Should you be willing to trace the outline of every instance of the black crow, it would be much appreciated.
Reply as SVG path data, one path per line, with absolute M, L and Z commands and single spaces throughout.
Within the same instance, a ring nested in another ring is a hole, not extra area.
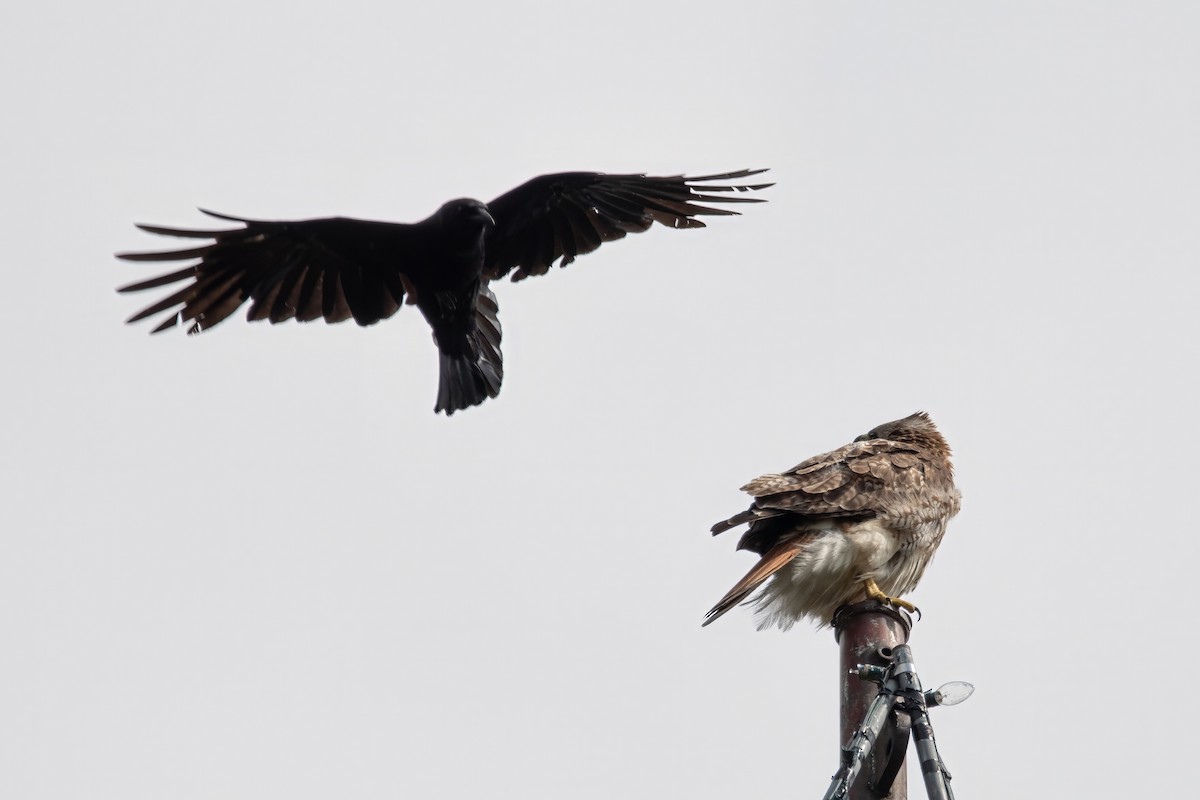
M 201 211 L 243 226 L 229 230 L 195 230 L 139 225 L 142 230 L 160 235 L 211 240 L 198 247 L 166 252 L 117 254 L 128 261 L 199 261 L 180 270 L 120 288 L 120 292 L 141 291 L 184 281 L 184 287 L 132 316 L 131 323 L 168 310 L 170 314 L 152 333 L 189 321 L 193 335 L 218 324 L 249 300 L 248 320 L 340 322 L 352 318 L 362 327 L 392 316 L 406 300 L 417 305 L 431 327 L 440 355 L 440 382 L 435 410 L 449 414 L 498 395 L 503 375 L 497 300 L 487 284 L 512 272 L 512 281 L 545 273 L 558 258 L 562 267 L 606 242 L 648 229 L 655 222 L 674 228 L 704 227 L 700 215 L 735 215 L 737 211 L 699 204 L 763 202 L 759 199 L 732 195 L 773 185 L 712 183 L 744 179 L 766 170 L 744 170 L 714 175 L 657 177 L 579 172 L 542 175 L 485 204 L 473 199 L 451 200 L 422 222 L 405 224 L 338 218 L 291 221 L 258 221 Z

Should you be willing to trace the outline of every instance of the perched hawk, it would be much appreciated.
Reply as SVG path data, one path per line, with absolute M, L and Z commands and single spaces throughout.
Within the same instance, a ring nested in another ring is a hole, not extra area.
M 406 224 L 334 218 L 293 221 L 257 221 L 204 212 L 242 226 L 225 230 L 197 230 L 138 225 L 149 233 L 207 241 L 196 247 L 165 252 L 118 254 L 127 261 L 195 262 L 169 273 L 120 288 L 119 292 L 134 292 L 182 283 L 170 294 L 129 318 L 129 323 L 167 312 L 152 334 L 184 322 L 194 334 L 215 326 L 249 301 L 248 320 L 340 322 L 351 318 L 362 327 L 390 317 L 406 302 L 416 304 L 431 327 L 440 356 L 440 380 L 435 410 L 450 414 L 498 395 L 503 376 L 497 301 L 487 284 L 512 272 L 512 281 L 546 273 L 557 259 L 562 267 L 606 242 L 649 229 L 655 222 L 674 228 L 704 228 L 701 216 L 736 215 L 730 208 L 705 205 L 763 202 L 757 198 L 737 196 L 772 184 L 728 184 L 766 171 L 744 170 L 724 174 L 662 177 L 576 172 L 539 176 L 485 204 L 473 199 L 451 200 L 424 221 Z
M 741 489 L 756 498 L 749 509 L 713 526 L 714 535 L 744 523 L 750 524 L 737 547 L 761 554 L 760 562 L 707 613 L 705 626 L 715 620 L 767 582 L 753 602 L 760 613 L 759 629 L 776 626 L 786 630 L 805 616 L 828 626 L 837 607 L 871 597 L 915 611 L 912 604 L 897 598 L 915 588 L 944 534 L 948 520 L 960 510 L 961 494 L 954 485 L 950 448 L 926 413 L 922 412 L 879 426 L 837 450 L 811 458 L 784 473 L 763 475 Z

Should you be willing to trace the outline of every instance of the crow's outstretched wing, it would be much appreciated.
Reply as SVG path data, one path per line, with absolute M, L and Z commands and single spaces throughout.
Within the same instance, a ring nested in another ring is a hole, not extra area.
M 674 228 L 705 227 L 699 216 L 738 214 L 731 209 L 706 205 L 765 202 L 758 198 L 733 195 L 765 188 L 773 184 L 737 185 L 720 182 L 736 181 L 767 171 L 759 169 L 692 177 L 683 176 L 653 177 L 638 174 L 616 175 L 588 172 L 560 173 L 540 176 L 496 198 L 487 206 L 497 224 L 486 241 L 486 255 L 483 274 L 486 279 L 500 279 L 515 269 L 512 280 L 543 274 L 561 257 L 560 267 L 572 262 L 576 256 L 593 251 L 603 243 L 646 230 L 655 222 Z
M 157 333 L 181 322 L 191 322 L 189 333 L 197 333 L 223 321 L 246 301 L 253 301 L 246 318 L 276 323 L 291 319 L 309 321 L 321 318 L 331 323 L 353 318 L 359 325 L 368 325 L 393 315 L 403 302 L 407 288 L 419 283 L 422 276 L 405 273 L 404 264 L 421 265 L 422 235 L 411 225 L 337 218 L 282 222 L 246 220 L 205 211 L 211 216 L 243 224 L 231 230 L 208 231 L 138 225 L 144 231 L 167 236 L 211 240 L 199 247 L 165 252 L 123 253 L 118 257 L 130 261 L 197 261 L 175 272 L 122 287 L 119 292 L 140 291 L 184 282 L 183 287 L 129 318 L 131 323 L 165 311 L 171 314 L 151 332 Z

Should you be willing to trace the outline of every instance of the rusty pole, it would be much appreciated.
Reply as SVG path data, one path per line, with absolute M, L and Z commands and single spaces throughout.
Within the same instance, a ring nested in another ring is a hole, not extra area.
M 851 739 L 872 701 L 878 694 L 879 686 L 852 673 L 859 664 L 887 667 L 892 648 L 908 642 L 911 624 L 907 617 L 893 607 L 874 600 L 864 602 L 841 607 L 834 616 L 833 625 L 840 648 L 840 747 L 844 748 Z M 908 743 L 907 716 L 902 714 L 897 718 L 897 735 L 891 740 L 877 742 L 870 758 L 848 796 L 848 800 L 907 800 L 907 774 L 903 756 Z M 880 787 L 889 787 L 890 791 L 880 793 Z

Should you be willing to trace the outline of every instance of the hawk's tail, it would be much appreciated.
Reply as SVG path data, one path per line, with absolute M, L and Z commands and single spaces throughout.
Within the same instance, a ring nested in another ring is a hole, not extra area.
M 706 615 L 702 626 L 708 625 L 745 600 L 770 577 L 789 564 L 803 548 L 804 540 L 792 539 L 777 545 L 768 551 L 760 560 Z

